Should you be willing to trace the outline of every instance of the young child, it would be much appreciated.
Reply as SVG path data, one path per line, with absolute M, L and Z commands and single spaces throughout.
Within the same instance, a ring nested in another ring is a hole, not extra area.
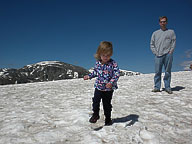
M 111 101 L 112 99 L 113 91 L 118 88 L 117 86 L 117 82 L 119 78 L 120 74 L 120 72 L 117 64 L 111 57 L 113 53 L 113 47 L 111 42 L 103 41 L 102 41 L 99 46 L 95 55 L 96 61 L 96 63 L 93 72 L 88 75 L 84 76 L 84 80 L 93 79 L 91 78 L 97 77 L 95 83 L 94 88 L 95 86 L 95 90 L 94 94 L 92 108 L 93 106 L 93 114 L 89 121 L 90 122 L 95 124 L 100 117 L 99 114 L 100 106 L 100 102 L 102 98 L 102 100 L 105 118 L 105 125 L 112 125 L 111 115 L 112 107 Z

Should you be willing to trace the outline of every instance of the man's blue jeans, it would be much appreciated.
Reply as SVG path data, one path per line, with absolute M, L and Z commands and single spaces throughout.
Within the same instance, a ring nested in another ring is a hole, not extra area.
M 165 69 L 164 82 L 165 89 L 167 90 L 171 89 L 170 85 L 171 81 L 171 71 L 173 59 L 173 54 L 168 54 L 170 53 L 166 54 L 162 56 L 155 56 L 155 75 L 154 77 L 155 89 L 159 89 L 160 91 L 161 85 L 161 81 L 162 67 L 164 66 Z

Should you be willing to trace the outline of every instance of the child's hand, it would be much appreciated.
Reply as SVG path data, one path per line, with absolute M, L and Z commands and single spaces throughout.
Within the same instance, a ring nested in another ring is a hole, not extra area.
M 89 78 L 88 74 L 87 76 L 86 74 L 84 77 L 84 80 L 88 80 Z
M 111 83 L 107 83 L 106 86 L 106 88 L 112 88 L 112 84 Z

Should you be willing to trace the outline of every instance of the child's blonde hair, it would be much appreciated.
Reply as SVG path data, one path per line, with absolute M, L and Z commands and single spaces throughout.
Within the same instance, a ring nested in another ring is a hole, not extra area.
M 113 47 L 111 42 L 106 41 L 102 41 L 101 43 L 100 41 L 100 44 L 95 55 L 94 56 L 97 60 L 101 60 L 101 54 L 109 54 L 111 57 L 113 53 Z

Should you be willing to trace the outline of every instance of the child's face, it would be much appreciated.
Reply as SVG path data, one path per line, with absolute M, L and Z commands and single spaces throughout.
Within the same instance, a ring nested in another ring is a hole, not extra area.
M 111 56 L 111 54 L 107 53 L 104 54 L 104 53 L 100 55 L 102 62 L 102 63 L 106 63 L 110 60 Z

